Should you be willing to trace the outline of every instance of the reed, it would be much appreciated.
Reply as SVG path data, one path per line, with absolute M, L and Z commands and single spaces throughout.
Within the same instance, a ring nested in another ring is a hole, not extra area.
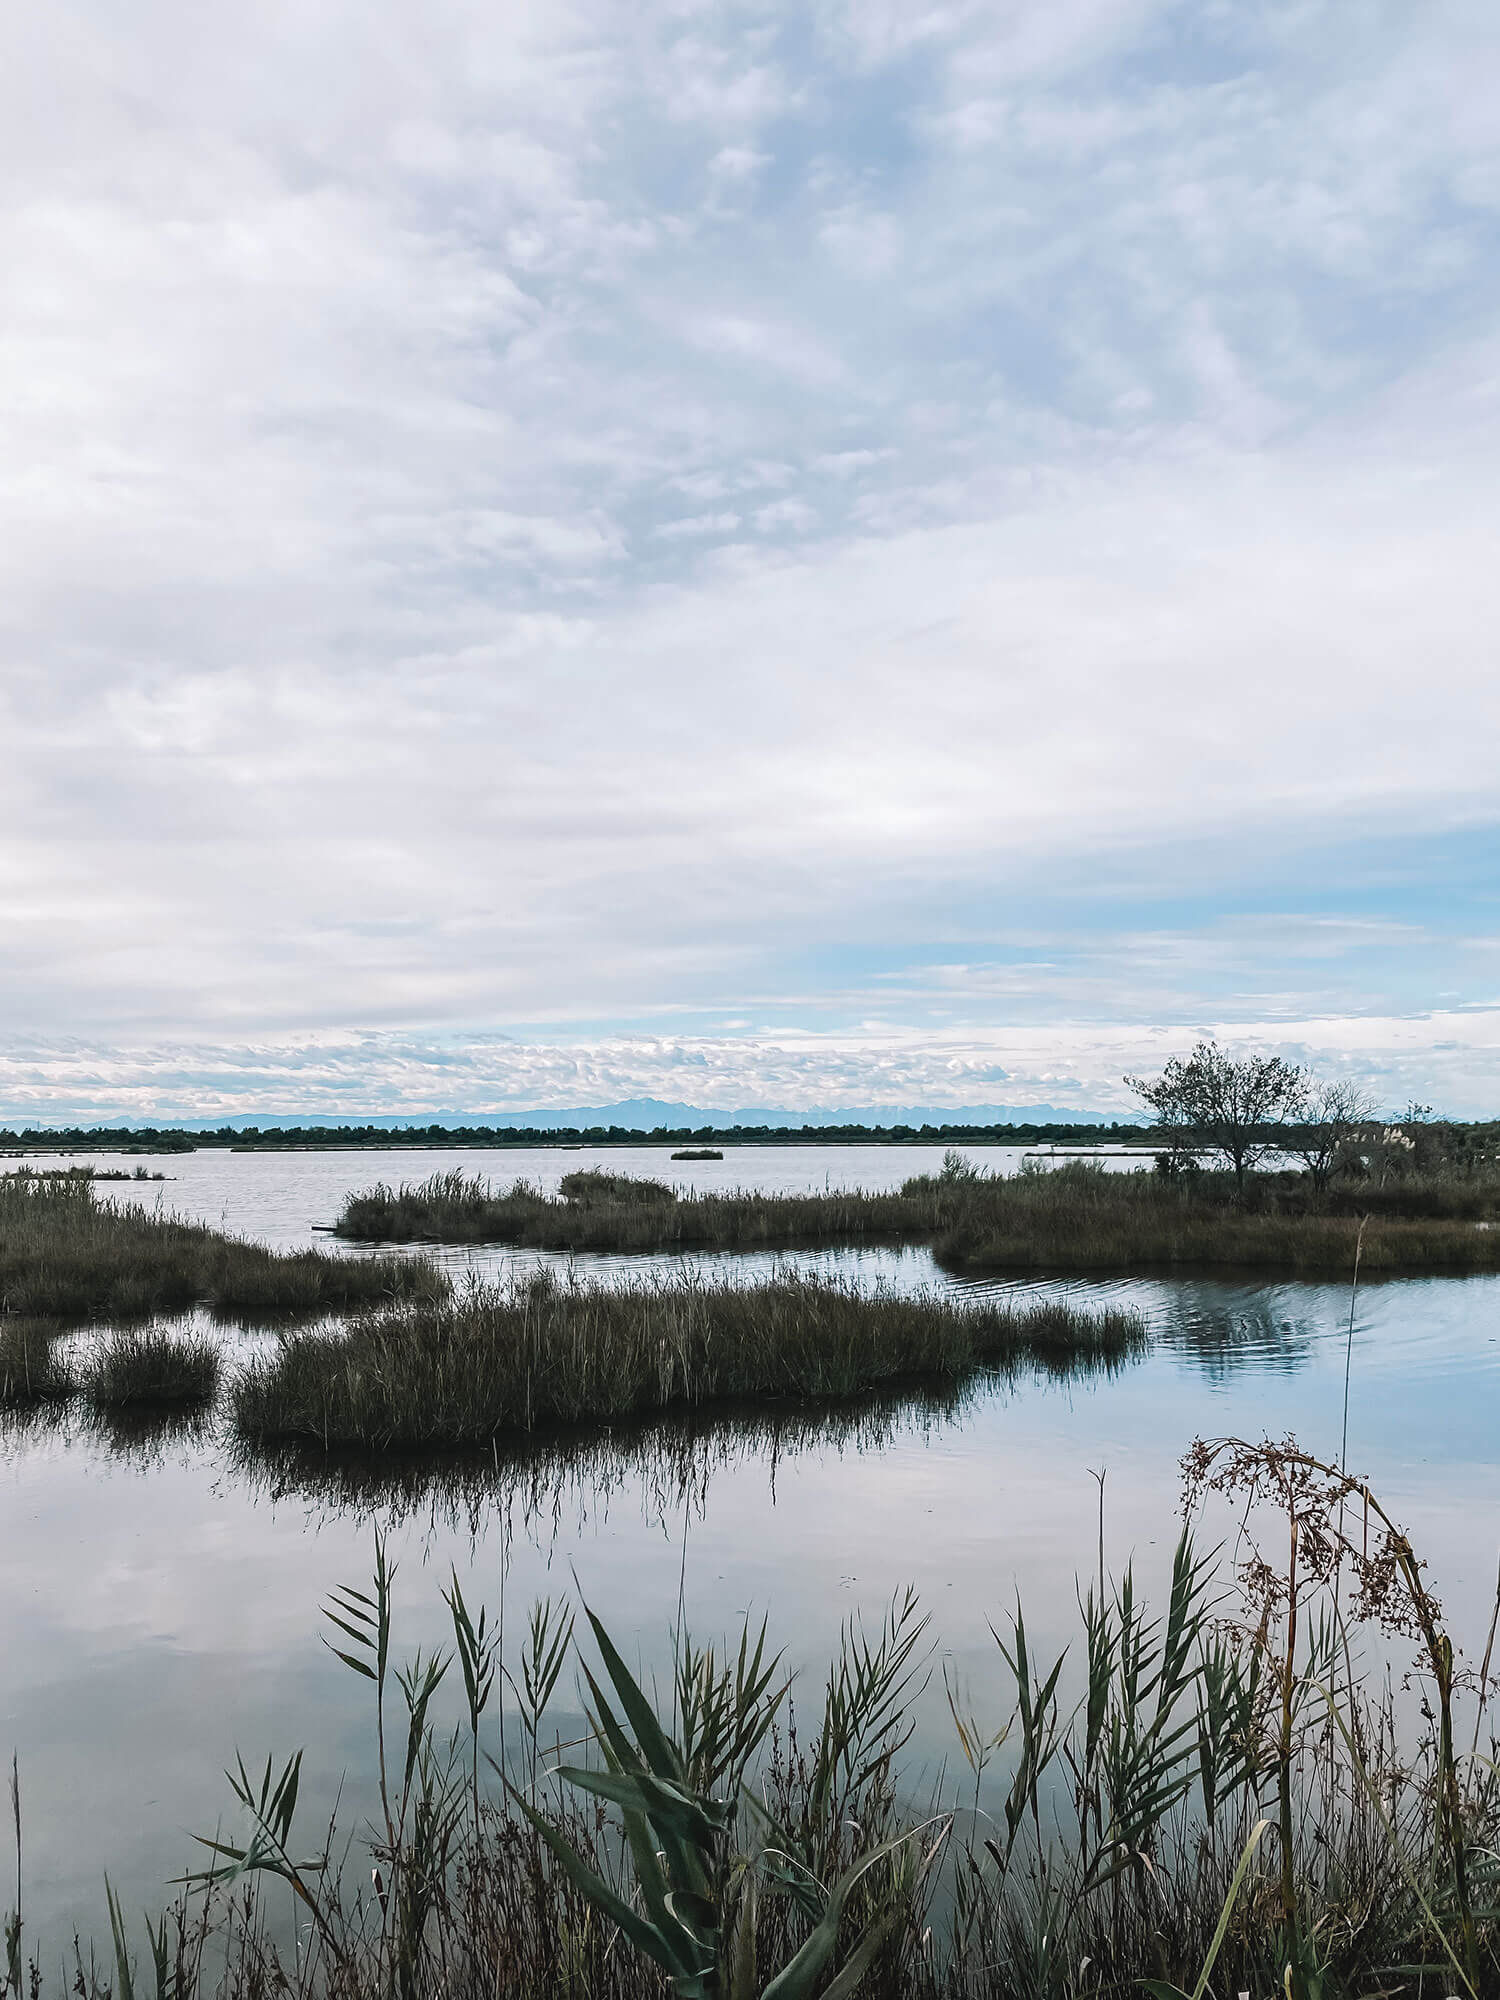
M 949 1672 L 940 1680 L 959 1756 L 935 1778 L 906 1768 L 913 1725 L 935 1671 L 937 1644 L 915 1594 L 899 1592 L 883 1619 L 848 1624 L 826 1676 L 802 1698 L 762 1624 L 713 1648 L 677 1628 L 664 1688 L 649 1688 L 596 1617 L 544 1599 L 510 1629 L 448 1585 L 451 1644 L 398 1665 L 395 1568 L 377 1537 L 374 1578 L 329 1598 L 329 1643 L 367 1689 L 378 1807 L 363 1837 L 334 1821 L 315 1845 L 298 1826 L 303 1755 L 232 1770 L 233 1815 L 208 1839 L 189 1894 L 133 1941 L 116 1898 L 108 1902 L 114 1977 L 78 1955 L 83 2000 L 132 2000 L 139 1977 L 163 2000 L 237 2000 L 277 1993 L 303 2000 L 482 2000 L 666 2000 L 1098 2000 L 1148 1991 L 1158 2000 L 1237 1992 L 1317 2000 L 1411 1991 L 1490 2000 L 1500 1991 L 1500 1804 L 1487 1661 L 1466 1669 L 1410 1544 L 1363 1484 L 1281 1442 L 1196 1445 L 1184 1464 L 1191 1490 L 1223 1493 L 1247 1531 L 1232 1571 L 1178 1537 L 1165 1604 L 1153 1611 L 1127 1570 L 1080 1580 L 1074 1645 L 1039 1653 L 1020 1604 L 993 1621 L 1000 1699 L 985 1717 Z M 1413 1634 L 1414 1719 L 1399 1726 L 1384 1665 L 1362 1664 L 1361 1627 Z M 50 1968 L 22 1960 L 18 1893 L 3 2000 L 41 1999 Z M 298 1914 L 296 1944 L 284 1949 L 269 1912 L 288 1889 Z M 457 1732 L 434 1720 L 444 1682 L 461 1687 Z M 1458 1703 L 1467 1729 L 1488 1755 L 1455 1754 Z M 1373 1510 L 1357 1537 L 1344 1505 L 1358 1494 Z M 583 1739 L 556 1740 L 580 1705 Z
M 0 1409 L 23 1410 L 64 1402 L 77 1387 L 74 1371 L 69 1361 L 59 1351 L 58 1327 L 42 1322 L 0 1322 Z
M 364 1259 L 304 1251 L 281 1253 L 138 1204 L 100 1202 L 88 1175 L 61 1179 L 0 1175 L 0 1314 L 67 1319 L 129 1318 L 205 1305 L 223 1312 L 322 1312 L 393 1298 L 442 1295 L 447 1283 L 427 1262 L 407 1257 Z
M 506 1242 L 529 1247 L 578 1250 L 743 1249 L 917 1238 L 933 1233 L 943 1219 L 942 1205 L 924 1196 L 872 1195 L 854 1191 L 778 1196 L 751 1192 L 679 1194 L 665 1184 L 651 1180 L 589 1172 L 567 1175 L 555 1197 L 522 1180 L 495 1192 L 481 1179 L 454 1171 L 412 1186 L 378 1186 L 350 1196 L 334 1226 L 336 1234 L 354 1241 Z
M 208 1337 L 185 1337 L 160 1327 L 120 1330 L 103 1342 L 83 1372 L 80 1385 L 93 1405 L 111 1409 L 170 1406 L 202 1406 L 212 1403 L 218 1394 L 221 1371 L 221 1354 L 218 1345 Z
M 381 1185 L 351 1196 L 335 1225 L 336 1234 L 357 1241 L 491 1241 L 551 1249 L 633 1251 L 705 1248 L 731 1250 L 877 1242 L 926 1242 L 953 1269 L 1125 1270 L 1179 1265 L 1256 1267 L 1290 1271 L 1348 1270 L 1362 1217 L 1368 1216 L 1363 1265 L 1367 1271 L 1487 1270 L 1500 1266 L 1500 1188 L 1440 1177 L 1382 1189 L 1336 1186 L 1320 1194 L 1306 1176 L 1284 1173 L 1249 1176 L 1242 1196 L 1231 1174 L 1112 1173 L 1085 1162 L 1003 1178 L 980 1174 L 955 1155 L 943 1174 L 910 1178 L 899 1192 L 768 1195 L 751 1192 L 678 1194 L 662 1183 L 600 1173 L 569 1175 L 554 1197 L 521 1180 L 500 1192 L 457 1171 L 395 1189 Z
M 955 1380 L 986 1364 L 1032 1365 L 1061 1371 L 1122 1358 L 1141 1348 L 1145 1332 L 1134 1313 L 1084 1313 L 1053 1303 L 1020 1310 L 930 1295 L 913 1298 L 787 1275 L 748 1288 L 673 1276 L 613 1289 L 544 1274 L 505 1286 L 478 1286 L 449 1303 L 397 1307 L 358 1316 L 343 1331 L 289 1334 L 273 1356 L 250 1363 L 234 1386 L 234 1424 L 243 1438 L 389 1446 L 466 1445 L 553 1425 L 610 1422 L 734 1401 L 846 1399 L 898 1381 Z
M 1182 1265 L 1214 1265 L 1294 1271 L 1349 1271 L 1366 1214 L 1361 1265 L 1364 1272 L 1488 1270 L 1500 1265 L 1500 1229 L 1481 1226 L 1486 1217 L 1473 1212 L 1488 1200 L 1469 1189 L 1453 1191 L 1446 1215 L 1425 1215 L 1422 1208 L 1441 1205 L 1434 1189 L 1406 1190 L 1408 1210 L 1361 1208 L 1341 1191 L 1316 1208 L 1303 1176 L 1269 1175 L 1250 1179 L 1245 1202 L 1234 1200 L 1232 1176 L 1195 1174 L 1179 1180 L 1152 1173 L 1116 1174 L 1076 1163 L 1055 1172 L 1022 1174 L 1006 1181 L 985 1183 L 975 1199 L 958 1209 L 933 1242 L 938 1261 L 955 1270 L 1022 1268 L 1124 1270 Z

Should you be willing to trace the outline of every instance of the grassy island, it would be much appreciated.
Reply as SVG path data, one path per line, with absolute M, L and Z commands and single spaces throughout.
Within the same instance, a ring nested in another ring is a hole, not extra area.
M 744 1250 L 923 1237 L 941 1225 L 943 1211 L 940 1197 L 850 1192 L 774 1195 L 746 1191 L 680 1194 L 665 1182 L 586 1170 L 565 1176 L 555 1197 L 521 1179 L 502 1191 L 457 1170 L 397 1189 L 382 1184 L 350 1196 L 334 1227 L 338 1237 L 363 1242 L 499 1242 L 553 1250 Z
M 1308 1273 L 1351 1271 L 1362 1226 L 1361 1268 L 1367 1272 L 1477 1271 L 1500 1268 L 1500 1228 L 1490 1224 L 1500 1207 L 1500 1188 L 1414 1184 L 1385 1190 L 1353 1186 L 1316 1197 L 1299 1174 L 1253 1176 L 1241 1200 L 1229 1174 L 1194 1173 L 1177 1179 L 1153 1173 L 1113 1173 L 1074 1163 L 1059 1170 L 979 1183 L 969 1199 L 954 1203 L 933 1242 L 938 1259 L 952 1270 L 1032 1269 L 1121 1271 L 1182 1266 L 1219 1266 Z
M 317 1312 L 441 1292 L 446 1282 L 428 1263 L 408 1257 L 360 1259 L 311 1251 L 278 1252 L 138 1204 L 101 1202 L 89 1177 L 46 1178 L 21 1172 L 0 1176 L 0 1315 L 78 1319 L 94 1316 L 135 1317 L 204 1305 L 223 1312 Z
M 674 1276 L 616 1289 L 541 1276 L 509 1287 L 479 1287 L 451 1302 L 363 1313 L 340 1333 L 302 1332 L 284 1338 L 276 1354 L 250 1364 L 234 1386 L 234 1423 L 242 1438 L 259 1443 L 303 1440 L 332 1445 L 460 1446 L 554 1425 L 617 1421 L 735 1401 L 846 1399 L 897 1382 L 955 1381 L 982 1365 L 1030 1363 L 1061 1370 L 1123 1358 L 1144 1344 L 1144 1329 L 1134 1313 L 1084 1313 L 1059 1304 L 1016 1309 L 994 1303 L 859 1292 L 848 1286 L 788 1276 L 741 1288 Z
M 337 1235 L 362 1242 L 483 1241 L 578 1251 L 737 1250 L 880 1242 L 927 1242 L 949 1269 L 1128 1270 L 1189 1265 L 1348 1272 L 1363 1220 L 1362 1268 L 1372 1272 L 1500 1269 L 1500 1183 L 1430 1177 L 1379 1187 L 1350 1183 L 1319 1192 L 1299 1173 L 1257 1174 L 1240 1190 L 1229 1173 L 1110 1172 L 1087 1161 L 1001 1178 L 968 1170 L 954 1157 L 943 1174 L 909 1178 L 898 1192 L 835 1191 L 806 1194 L 678 1192 L 664 1182 L 591 1171 L 567 1175 L 553 1196 L 522 1180 L 500 1191 L 457 1171 L 397 1189 L 381 1185 L 351 1196 L 336 1223 Z

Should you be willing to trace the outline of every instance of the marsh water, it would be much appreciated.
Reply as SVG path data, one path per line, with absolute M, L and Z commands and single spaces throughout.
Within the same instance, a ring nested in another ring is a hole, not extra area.
M 954 1753 L 940 1670 L 1003 1721 L 992 1624 L 1021 1596 L 1037 1648 L 1056 1650 L 1075 1636 L 1075 1576 L 1097 1563 L 1101 1486 L 1106 1560 L 1157 1586 L 1178 1527 L 1179 1457 L 1196 1435 L 1283 1435 L 1337 1458 L 1347 1421 L 1349 1466 L 1368 1475 L 1424 1553 L 1459 1638 L 1482 1650 L 1500 1537 L 1500 1276 L 1394 1280 L 1360 1287 L 1351 1324 L 1349 1284 L 1195 1277 L 957 1280 L 920 1248 L 701 1258 L 714 1271 L 762 1275 L 785 1260 L 868 1284 L 1055 1296 L 1139 1308 L 1153 1336 L 1145 1355 L 1109 1372 L 1065 1379 L 985 1377 L 957 1398 L 892 1400 L 827 1421 L 734 1419 L 564 1441 L 540 1453 L 383 1476 L 374 1464 L 242 1463 L 217 1427 L 144 1436 L 99 1430 L 76 1411 L 0 1433 L 0 1751 L 20 1757 L 28 1937 L 57 1952 L 73 1930 L 103 1931 L 105 1869 L 129 1907 L 157 1907 L 167 1880 L 195 1863 L 190 1836 L 229 1816 L 224 1764 L 303 1747 L 307 1844 L 338 1794 L 350 1823 L 370 1808 L 369 1691 L 321 1643 L 318 1606 L 333 1586 L 366 1576 L 377 1522 L 397 1559 L 397 1648 L 441 1644 L 448 1618 L 439 1593 L 452 1571 L 516 1631 L 535 1597 L 585 1598 L 646 1672 L 665 1662 L 680 1596 L 695 1634 L 719 1635 L 764 1612 L 811 1699 L 844 1619 L 878 1617 L 896 1589 L 914 1582 L 932 1612 L 938 1652 L 910 1755 L 929 1772 Z M 99 1188 L 108 1199 L 143 1200 L 282 1247 L 321 1243 L 348 1190 L 454 1168 L 549 1186 L 580 1165 L 651 1174 L 689 1186 L 886 1188 L 940 1163 L 937 1149 L 810 1146 L 728 1148 L 723 1162 L 671 1163 L 664 1147 L 624 1151 L 201 1153 L 147 1161 L 167 1182 Z M 614 1283 L 672 1259 L 452 1249 L 436 1253 L 456 1272 L 561 1263 Z M 223 1329 L 231 1360 L 267 1339 L 264 1329 Z M 1019 1149 L 970 1148 L 976 1164 L 1013 1172 Z M 577 1719 L 571 1691 L 550 1720 L 565 1735 Z

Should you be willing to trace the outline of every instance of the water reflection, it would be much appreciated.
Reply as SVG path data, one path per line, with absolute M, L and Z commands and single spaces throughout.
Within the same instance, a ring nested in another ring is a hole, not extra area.
M 499 1522 L 533 1536 L 604 1519 L 612 1498 L 628 1487 L 647 1514 L 662 1521 L 705 1512 L 713 1478 L 732 1466 L 757 1465 L 764 1473 L 773 1502 L 780 1468 L 801 1455 L 828 1458 L 887 1450 L 897 1441 L 930 1445 L 941 1428 L 957 1424 L 981 1403 L 1032 1384 L 1108 1379 L 1141 1362 L 1148 1350 L 1147 1342 L 1119 1353 L 1038 1354 L 977 1368 L 959 1380 L 895 1382 L 857 1397 L 716 1404 L 697 1411 L 674 1410 L 633 1420 L 500 1434 L 481 1447 L 438 1450 L 334 1447 L 248 1440 L 235 1433 L 227 1398 L 215 1406 L 95 1407 L 80 1397 L 47 1400 L 6 1412 L 0 1439 L 36 1441 L 48 1430 L 55 1442 L 94 1450 L 102 1460 L 148 1472 L 184 1449 L 215 1455 L 252 1500 L 297 1501 L 322 1514 L 371 1516 L 385 1527 L 423 1523 L 434 1533 L 465 1529 L 476 1543 Z
M 138 1406 L 92 1409 L 88 1415 L 88 1433 L 110 1460 L 128 1464 L 140 1472 L 164 1466 L 168 1451 L 205 1447 L 215 1434 L 216 1420 L 213 1410 L 189 1406 Z
M 888 1449 L 898 1436 L 919 1441 L 972 1406 L 979 1389 L 972 1383 L 942 1391 L 911 1391 L 834 1406 L 715 1410 L 714 1414 L 495 1441 L 489 1449 L 442 1453 L 327 1451 L 302 1445 L 257 1449 L 236 1442 L 229 1461 L 249 1492 L 276 1503 L 294 1499 L 329 1517 L 354 1513 L 376 1519 L 385 1529 L 409 1525 L 430 1535 L 463 1531 L 476 1544 L 496 1528 L 554 1541 L 605 1523 L 611 1501 L 626 1491 L 644 1516 L 663 1525 L 705 1515 L 715 1477 L 753 1463 L 762 1470 L 773 1500 L 781 1468 L 800 1456 L 832 1457 Z

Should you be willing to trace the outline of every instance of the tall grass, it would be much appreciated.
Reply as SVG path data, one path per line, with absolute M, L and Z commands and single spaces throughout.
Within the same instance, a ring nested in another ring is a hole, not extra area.
M 105 1340 L 82 1373 L 82 1388 L 95 1405 L 112 1408 L 208 1405 L 218 1395 L 222 1353 L 212 1338 L 183 1336 L 161 1327 L 121 1330 Z
M 300 1332 L 283 1338 L 275 1355 L 250 1363 L 234 1385 L 234 1425 L 244 1438 L 385 1446 L 466 1445 L 550 1425 L 619 1420 L 743 1399 L 841 1399 L 902 1380 L 954 1380 L 987 1363 L 1030 1363 L 1065 1371 L 1084 1363 L 1122 1358 L 1142 1346 L 1145 1332 L 1134 1313 L 1087 1314 L 1052 1303 L 1022 1310 L 931 1295 L 913 1298 L 787 1275 L 760 1286 L 737 1287 L 687 1278 L 663 1278 L 615 1289 L 541 1275 L 506 1286 L 478 1286 L 449 1303 L 397 1307 L 358 1316 L 342 1332 Z
M 494 1241 L 549 1249 L 632 1250 L 693 1248 L 748 1249 L 811 1243 L 901 1239 L 930 1233 L 942 1221 L 942 1207 L 932 1199 L 898 1194 L 870 1195 L 855 1191 L 780 1196 L 752 1192 L 678 1194 L 663 1182 L 587 1171 L 565 1177 L 555 1197 L 522 1180 L 497 1193 L 480 1179 L 455 1170 L 415 1185 L 392 1188 L 382 1185 L 350 1196 L 334 1227 L 338 1235 L 357 1241 Z
M 1072 1164 L 1059 1170 L 985 1183 L 973 1200 L 955 1207 L 933 1242 L 938 1260 L 953 1269 L 1027 1268 L 1123 1270 L 1180 1265 L 1222 1265 L 1294 1271 L 1349 1271 L 1361 1230 L 1361 1211 L 1351 1204 L 1341 1214 L 1318 1210 L 1297 1176 L 1267 1176 L 1251 1180 L 1245 1204 L 1230 1199 L 1231 1176 L 1200 1174 L 1178 1180 L 1147 1173 L 1112 1174 L 1089 1164 Z M 1469 1212 L 1478 1198 L 1468 1189 L 1453 1197 L 1460 1214 L 1441 1217 L 1370 1211 L 1363 1238 L 1362 1267 L 1365 1272 L 1484 1270 L 1500 1266 L 1500 1228 L 1483 1228 Z M 1409 1192 L 1405 1198 L 1419 1207 L 1436 1199 L 1430 1190 Z
M 834 1243 L 926 1241 L 951 1268 L 1131 1269 L 1191 1264 L 1317 1271 L 1349 1269 L 1362 1216 L 1368 1216 L 1363 1263 L 1367 1271 L 1482 1270 L 1500 1267 L 1500 1187 L 1438 1179 L 1382 1189 L 1339 1186 L 1320 1196 L 1305 1175 L 1252 1175 L 1240 1200 L 1232 1175 L 1204 1172 L 1172 1177 L 1148 1171 L 1113 1173 L 1086 1162 L 1004 1178 L 981 1174 L 956 1159 L 942 1175 L 914 1177 L 895 1193 L 677 1193 L 662 1183 L 600 1173 L 570 1175 L 554 1197 L 521 1180 L 501 1192 L 455 1170 L 397 1190 L 382 1185 L 350 1196 L 335 1226 L 339 1235 L 359 1241 L 492 1241 L 556 1249 L 634 1251 L 709 1247 L 728 1250 Z
M 22 1410 L 64 1402 L 76 1389 L 75 1373 L 68 1359 L 61 1352 L 57 1326 L 27 1321 L 0 1322 L 0 1409 Z
M 1364 1486 L 1294 1447 L 1227 1440 L 1196 1447 L 1185 1464 L 1191 1492 L 1210 1487 L 1234 1503 L 1243 1560 L 1226 1570 L 1180 1535 L 1163 1606 L 1144 1602 L 1131 1571 L 1080 1580 L 1074 1643 L 1040 1652 L 1019 1603 L 992 1620 L 1001 1699 L 984 1714 L 945 1666 L 940 1680 L 957 1754 L 935 1777 L 910 1770 L 911 1731 L 939 1660 L 934 1635 L 910 1591 L 870 1628 L 851 1622 L 822 1684 L 799 1694 L 762 1626 L 708 1648 L 677 1627 L 665 1686 L 650 1690 L 598 1620 L 543 1600 L 511 1628 L 447 1588 L 451 1643 L 398 1665 L 395 1570 L 378 1538 L 374 1579 L 328 1600 L 329 1643 L 367 1688 L 379 1805 L 363 1838 L 335 1822 L 310 1841 L 298 1822 L 303 1754 L 233 1770 L 234 1813 L 204 1845 L 192 1892 L 135 1947 L 116 1899 L 109 1899 L 115 1974 L 83 1977 L 83 2000 L 150 1987 L 159 2000 L 249 1996 L 661 2000 L 1094 2000 L 1240 1993 L 1308 2000 L 1427 1992 L 1489 2000 L 1500 1991 L 1500 1807 L 1487 1659 L 1466 1667 L 1407 1539 Z M 1398 1725 L 1391 1680 L 1361 1638 L 1373 1626 L 1413 1636 L 1414 1717 Z M 298 1935 L 286 1949 L 269 1920 L 272 1894 L 291 1894 Z M 583 1741 L 557 1742 L 560 1713 L 574 1714 L 570 1661 L 587 1721 Z M 15 1922 L 4 2000 L 29 1990 Z M 458 1732 L 435 1720 L 444 1685 L 458 1692 Z
M 141 1316 L 203 1304 L 223 1311 L 310 1312 L 344 1308 L 382 1299 L 440 1295 L 447 1283 L 427 1262 L 409 1258 L 356 1259 L 305 1251 L 280 1253 L 141 1205 L 100 1203 L 89 1177 L 58 1179 L 0 1175 L 0 1314 L 68 1318 Z

